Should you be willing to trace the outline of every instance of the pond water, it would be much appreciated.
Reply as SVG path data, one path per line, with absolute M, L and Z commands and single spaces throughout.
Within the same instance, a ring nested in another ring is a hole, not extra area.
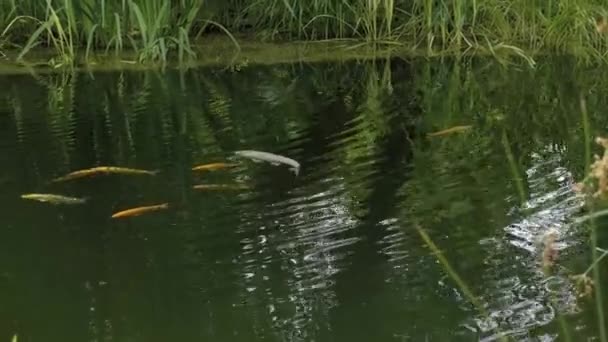
M 233 69 L 207 68 L 183 71 L 69 73 L 0 76 L 0 209 L 0 341 L 8 341 L 16 333 L 22 341 L 493 341 L 505 336 L 517 341 L 563 341 L 564 325 L 575 342 L 599 336 L 594 300 L 578 298 L 571 275 L 583 273 L 590 263 L 589 226 L 572 222 L 584 210 L 571 185 L 583 177 L 588 140 L 607 133 L 608 71 L 580 65 L 567 58 L 541 60 L 535 69 L 483 59 L 407 60 L 250 66 Z M 71 171 L 106 165 L 159 170 L 156 176 L 103 175 L 58 183 L 48 182 Z M 302 165 L 297 176 L 285 166 L 234 158 L 233 151 L 245 149 L 267 151 L 293 158 Z M 559 256 L 550 274 L 542 273 L 540 240 L 549 230 L 557 233 Z M 87 198 L 85 205 L 54 205 L 19 198 L 24 193 L 48 193 Z M 419 233 L 426 233 L 482 306 L 476 308 Z M 167 202 L 170 208 L 134 217 L 112 220 L 111 215 L 119 210 Z M 216 162 L 237 163 L 235 168 L 193 173 L 192 166 Z M 245 183 L 248 189 L 192 190 L 195 184 L 228 184 Z M 471 125 L 468 130 L 437 136 L 426 134 L 459 125 Z M 581 114 L 580 98 L 587 100 L 588 118 Z M 600 246 L 608 245 L 600 228 Z

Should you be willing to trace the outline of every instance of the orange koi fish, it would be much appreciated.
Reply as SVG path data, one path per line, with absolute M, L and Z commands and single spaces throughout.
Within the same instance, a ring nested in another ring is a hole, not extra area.
M 110 166 L 101 166 L 93 168 L 75 171 L 70 173 L 66 175 L 52 180 L 52 182 L 60 182 L 65 181 L 104 174 L 112 174 L 135 175 L 156 175 L 159 171 L 153 171 L 120 167 Z
M 230 168 L 237 166 L 237 164 L 234 164 L 219 162 L 215 163 L 212 163 L 200 165 L 196 166 L 192 168 L 192 171 L 212 171 Z
M 199 185 L 195 185 L 194 184 L 193 189 L 198 190 L 241 190 L 248 189 L 250 188 L 246 185 L 242 184 L 203 184 Z
M 456 126 L 443 130 L 431 133 L 428 133 L 427 136 L 432 137 L 446 135 L 448 134 L 460 132 L 468 130 L 473 126 L 469 125 L 462 125 L 460 126 Z
M 138 207 L 117 212 L 112 215 L 112 219 L 138 216 L 147 213 L 156 211 L 165 210 L 169 208 L 169 203 L 162 203 L 162 204 L 147 206 Z

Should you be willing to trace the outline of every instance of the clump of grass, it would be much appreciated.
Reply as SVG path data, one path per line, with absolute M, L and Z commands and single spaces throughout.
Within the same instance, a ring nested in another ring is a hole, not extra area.
M 58 13 L 53 7 L 50 0 L 46 0 L 46 17 L 44 21 L 38 21 L 39 26 L 30 37 L 25 46 L 17 58 L 19 61 L 29 51 L 41 42 L 39 38 L 42 34 L 46 34 L 42 41 L 46 38 L 47 46 L 52 46 L 57 53 L 59 59 L 58 66 L 65 64 L 72 65 L 75 55 L 75 43 L 73 33 L 73 25 L 75 20 L 73 12 L 68 8 L 61 9 L 65 15 L 66 20 L 60 20 Z M 69 5 L 70 0 L 65 0 L 65 4 Z
M 113 51 L 116 55 L 129 49 L 135 52 L 139 62 L 166 62 L 173 52 L 181 60 L 194 56 L 191 40 L 199 28 L 204 25 L 200 13 L 203 6 L 203 0 L 182 0 L 177 3 L 158 0 L 126 0 L 118 2 L 112 2 L 104 0 L 62 0 L 28 1 L 18 2 L 11 0 L 10 6 L 6 4 L 0 5 L 0 9 L 11 10 L 3 13 L 11 13 L 11 21 L 1 16 L 0 23 L 7 23 L 0 27 L 5 31 L 2 37 L 7 37 L 22 45 L 18 60 L 37 47 L 49 48 L 54 51 L 60 64 L 73 64 L 79 51 L 83 51 L 87 60 L 96 51 Z M 16 25 L 23 22 L 27 24 Z
M 119 1 L 97 0 L 5 0 L 0 5 L 0 31 L 11 25 L 10 35 L 5 36 L 11 43 L 23 45 L 25 53 L 38 45 L 53 48 L 64 62 L 71 62 L 79 50 L 84 50 L 87 58 L 95 51 L 120 53 L 128 49 L 136 51 L 139 62 L 154 61 L 164 62 L 173 55 L 181 59 L 194 56 L 192 43 L 200 34 L 212 32 L 228 33 L 233 40 L 232 33 L 254 32 L 259 38 L 270 39 L 281 38 L 307 40 L 352 39 L 367 44 L 407 45 L 413 48 L 424 47 L 428 53 L 450 52 L 459 54 L 475 48 L 496 54 L 498 50 L 527 57 L 533 52 L 541 50 L 573 54 L 603 59 L 608 46 L 606 10 L 599 0 L 557 1 L 493 0 L 477 1 L 455 0 L 314 0 L 306 1 L 284 0 L 183 0 L 171 2 L 160 0 L 125 0 Z M 12 19 L 17 18 L 30 18 L 24 25 L 14 25 Z
M 608 255 L 608 251 L 600 248 L 595 249 L 603 253 L 597 258 L 591 264 L 583 273 L 571 276 L 570 278 L 575 281 L 576 290 L 577 290 L 579 298 L 587 297 L 591 297 L 593 293 L 594 283 L 593 279 L 588 275 L 595 267 L 604 257 Z
M 596 143 L 601 146 L 604 150 L 602 157 L 595 155 L 594 157 L 595 161 L 591 164 L 588 176 L 581 182 L 576 184 L 575 188 L 577 192 L 587 194 L 594 198 L 604 200 L 608 198 L 608 139 L 600 137 L 596 137 Z

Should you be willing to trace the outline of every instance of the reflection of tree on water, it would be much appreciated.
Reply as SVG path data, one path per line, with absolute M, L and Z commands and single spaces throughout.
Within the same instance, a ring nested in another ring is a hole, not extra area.
M 347 253 L 343 249 L 359 240 L 355 237 L 347 237 L 356 224 L 345 204 L 348 204 L 348 199 L 343 196 L 344 188 L 335 180 L 327 184 L 330 190 L 305 198 L 298 198 L 297 203 L 281 203 L 274 206 L 277 214 L 290 214 L 279 220 L 277 229 L 282 233 L 278 250 L 281 256 L 281 269 L 287 275 L 286 284 L 289 290 L 285 298 L 274 298 L 276 302 L 272 304 L 276 311 L 272 316 L 287 340 L 308 340 L 317 337 L 319 332 L 330 330 L 329 311 L 338 304 L 334 288 L 334 276 L 345 267 Z
M 302 185 L 290 191 L 290 198 L 274 202 L 265 216 L 280 233 L 246 240 L 247 256 L 256 255 L 251 250 L 261 253 L 262 249 L 252 247 L 256 240 L 274 240 L 279 246 L 281 269 L 288 274 L 288 293 L 281 297 L 269 289 L 265 291 L 255 286 L 260 277 L 256 273 L 268 267 L 259 267 L 263 259 L 270 265 L 272 257 L 258 257 L 258 266 L 247 266 L 243 276 L 249 280 L 245 289 L 264 293 L 274 325 L 280 327 L 287 340 L 319 338 L 338 328 L 340 334 L 347 334 L 341 325 L 336 325 L 335 315 L 331 311 L 358 297 L 350 293 L 353 289 L 370 290 L 361 284 L 358 273 L 349 273 L 365 260 L 372 263 L 372 257 L 382 262 L 373 252 L 379 235 L 370 231 L 360 231 L 361 224 L 356 216 L 372 222 L 385 215 L 387 201 L 392 204 L 390 190 L 395 190 L 407 175 L 403 170 L 406 166 L 402 158 L 408 155 L 402 143 L 406 138 L 401 113 L 404 108 L 399 101 L 389 105 L 385 89 L 376 89 L 378 74 L 372 69 L 367 69 L 372 72 L 358 85 L 347 95 L 348 103 L 336 102 L 325 107 L 293 147 L 306 172 L 299 181 Z M 344 105 L 357 109 L 356 116 L 351 112 L 335 108 Z M 344 177 L 329 177 L 330 174 L 344 174 Z M 350 96 L 364 101 L 351 102 Z M 382 285 L 382 277 L 373 280 Z M 357 248 L 359 243 L 366 243 L 364 248 Z M 361 234 L 369 236 L 362 242 Z M 363 96 L 353 95 L 361 91 Z M 393 113 L 391 106 L 398 110 Z M 338 299 L 347 294 L 348 298 Z M 395 158 L 386 152 L 394 153 Z M 353 280 L 358 286 L 352 286 Z

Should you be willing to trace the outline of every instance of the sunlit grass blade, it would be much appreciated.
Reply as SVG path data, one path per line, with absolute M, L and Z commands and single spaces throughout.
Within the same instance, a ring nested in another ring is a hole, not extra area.
M 218 28 L 226 34 L 232 42 L 237 50 L 237 51 L 241 51 L 241 49 L 240 45 L 236 39 L 230 31 L 225 27 L 223 25 L 212 20 L 202 20 L 206 23 L 213 25 Z M 201 36 L 202 32 L 202 28 L 197 35 L 195 37 Z
M 40 43 L 38 39 L 39 39 L 39 37 L 42 33 L 50 28 L 51 24 L 50 22 L 45 22 L 40 25 L 32 34 L 26 43 L 24 47 L 18 55 L 16 60 L 22 60 L 23 56 L 29 52 L 29 51 Z
M 87 43 L 85 53 L 85 60 L 88 60 L 89 58 L 90 52 L 93 45 L 94 36 L 96 28 L 97 28 L 97 24 L 95 24 L 88 33 L 87 38 Z

